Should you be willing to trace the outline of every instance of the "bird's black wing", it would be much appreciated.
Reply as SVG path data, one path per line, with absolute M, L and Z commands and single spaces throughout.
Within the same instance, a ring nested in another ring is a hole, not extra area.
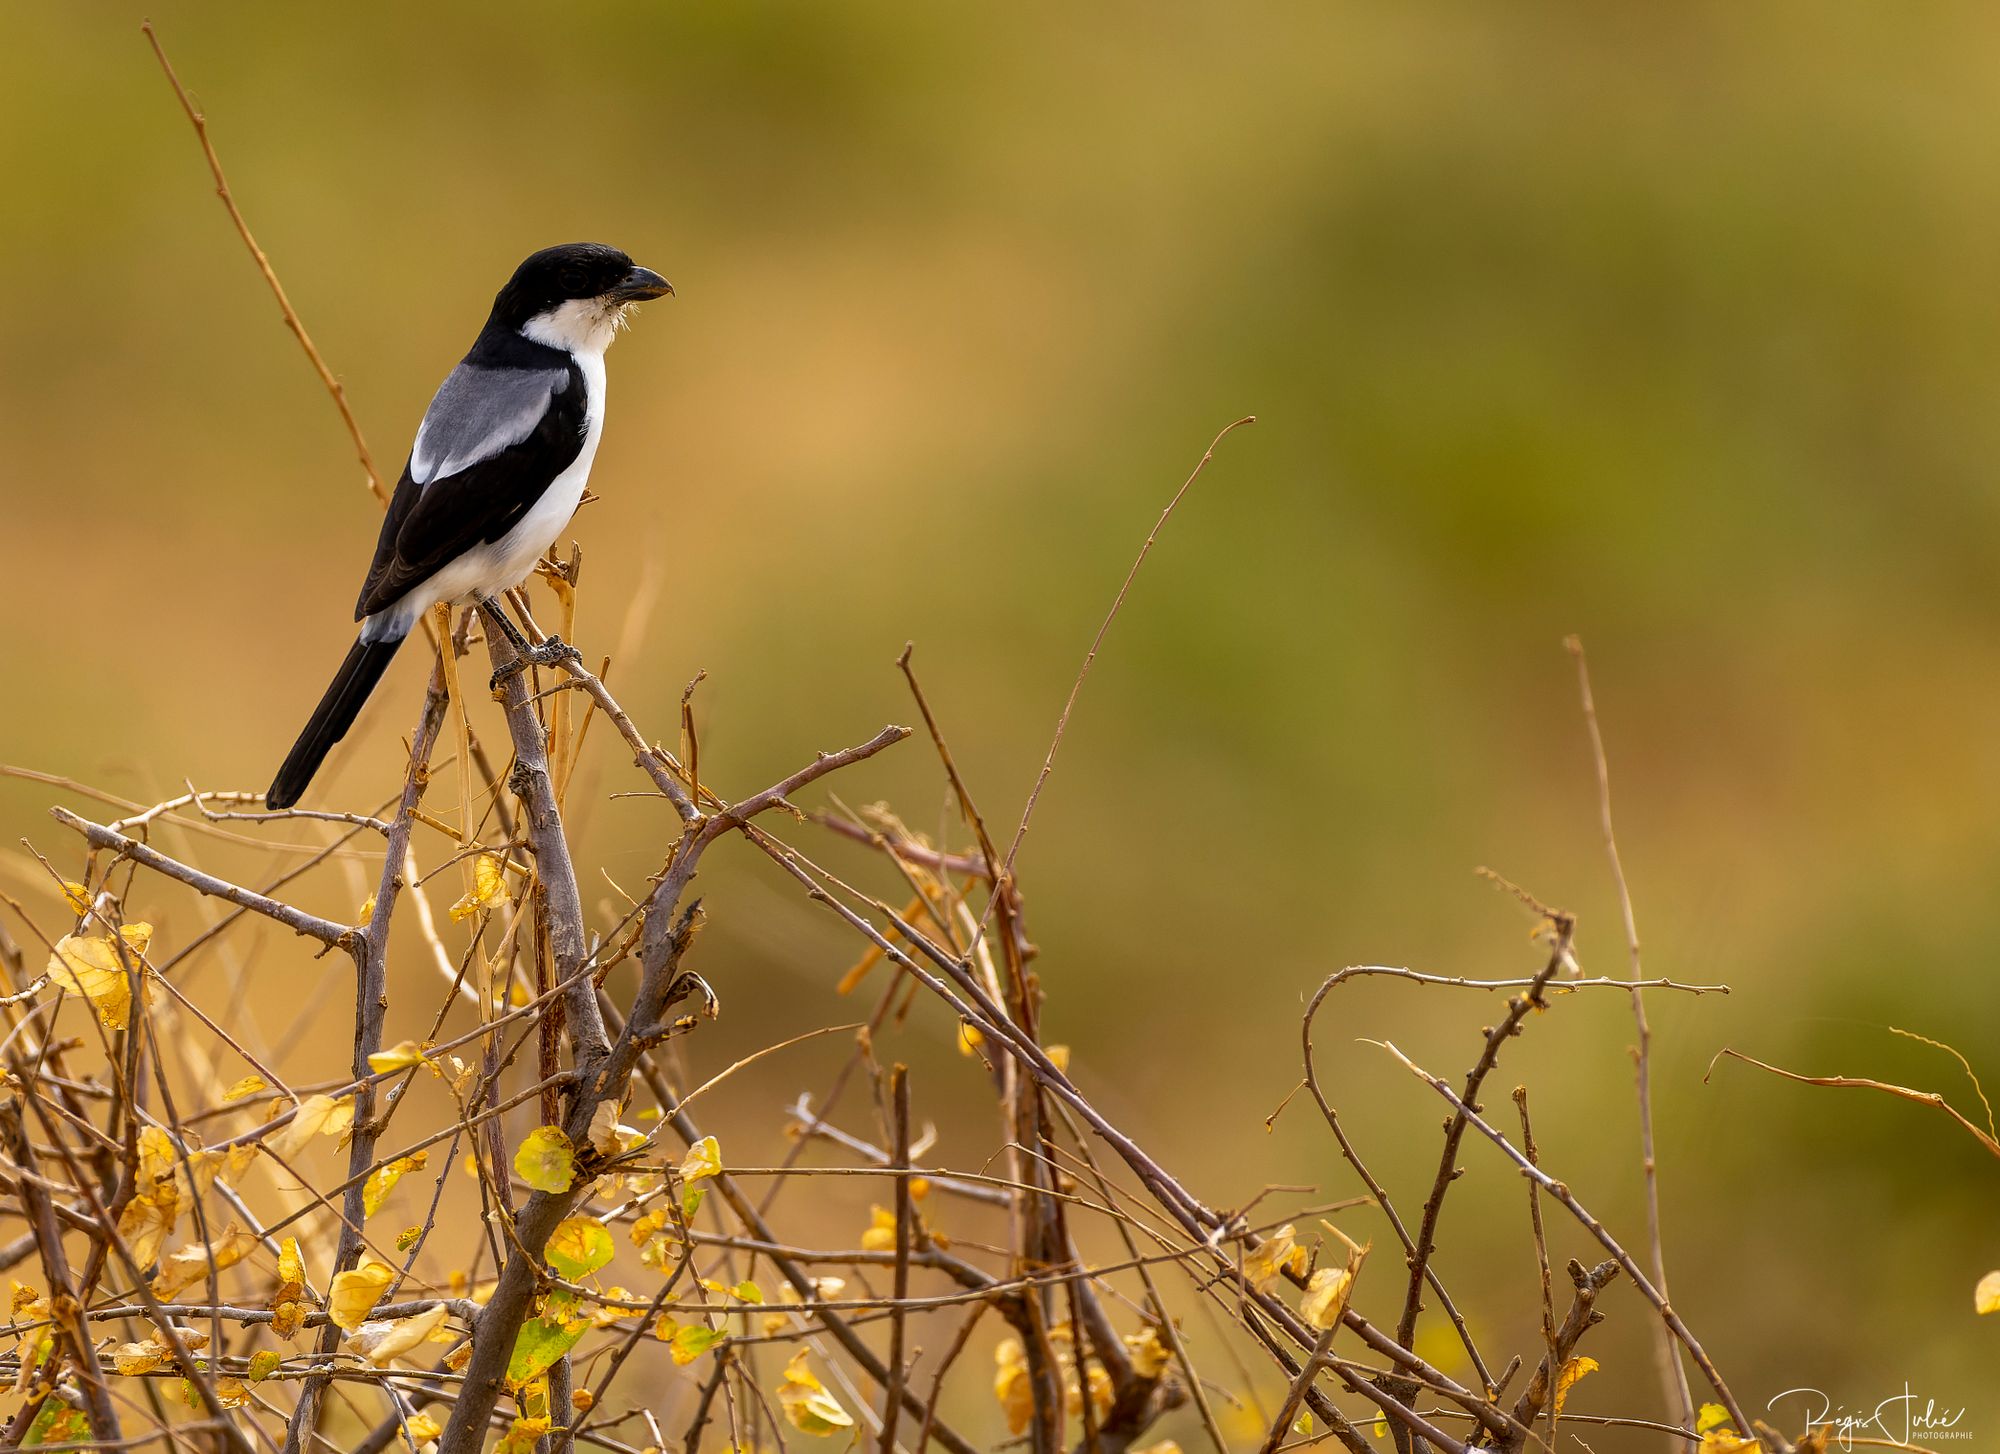
M 489 368 L 462 362 L 441 386 L 427 413 L 384 520 L 376 552 L 356 605 L 357 620 L 389 607 L 411 589 L 468 550 L 502 538 L 579 455 L 585 430 L 587 403 L 583 377 L 573 361 L 549 351 L 554 367 Z

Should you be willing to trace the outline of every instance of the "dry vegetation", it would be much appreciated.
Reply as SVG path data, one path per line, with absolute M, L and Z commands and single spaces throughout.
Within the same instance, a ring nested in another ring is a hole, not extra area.
M 1078 696 L 1073 690 L 1032 795 L 1002 844 L 961 776 L 906 650 L 900 662 L 922 730 L 887 727 L 750 792 L 703 778 L 694 683 L 668 751 L 581 660 L 510 676 L 497 691 L 509 742 L 489 752 L 466 705 L 512 651 L 500 633 L 439 613 L 436 658 L 398 792 L 362 811 L 265 813 L 252 793 L 195 791 L 143 806 L 60 783 L 118 815 L 54 810 L 68 837 L 41 859 L 55 910 L 12 903 L 21 938 L 1 931 L 0 1263 L 16 1280 L 0 1363 L 0 1447 L 391 1450 L 776 1448 L 805 1441 L 973 1454 L 1003 1426 L 1035 1453 L 1117 1454 L 1172 1431 L 1226 1454 L 1249 1448 L 1217 1409 L 1253 1407 L 1257 1378 L 1280 1369 L 1288 1396 L 1263 1412 L 1262 1454 L 1335 1442 L 1352 1451 L 1555 1448 L 1559 1425 L 1620 1426 L 1706 1454 L 1825 1445 L 1755 1425 L 1669 1299 L 1659 1218 L 1628 1237 L 1587 1209 L 1594 1172 L 1541 1168 L 1524 1087 L 1503 1126 L 1491 1094 L 1509 1041 L 1574 992 L 1627 993 L 1635 1013 L 1640 1165 L 1653 1188 L 1645 992 L 1713 989 L 1644 978 L 1623 880 L 1630 976 L 1581 978 L 1570 916 L 1514 889 L 1541 920 L 1547 962 L 1531 979 L 1474 982 L 1364 965 L 1327 977 L 1302 1017 L 1299 1115 L 1314 1105 L 1356 1178 L 1351 1200 L 1312 1205 L 1279 1188 L 1239 1208 L 1211 1207 L 1106 1114 L 1039 1031 L 1045 1000 L 1014 862 Z M 687 1048 L 746 986 L 703 980 L 695 879 L 707 853 L 760 854 L 772 875 L 852 930 L 857 958 L 842 988 L 873 994 L 865 1024 L 828 1026 L 854 1045 L 837 1079 L 792 1108 L 790 1151 L 780 1166 L 739 1165 L 702 1123 L 746 1061 L 702 1078 Z M 1315 1074 L 1313 1025 L 1344 982 L 1362 975 L 1506 997 L 1492 1025 L 1466 1024 L 1472 1068 L 1451 1082 L 1386 1047 L 1383 1075 L 1414 1072 L 1445 1104 L 1435 1177 L 1414 1204 L 1379 1184 Z M 1508 1158 L 1526 1183 L 1512 1214 L 1540 1266 L 1538 1347 L 1480 1347 L 1431 1256 L 1462 1160 L 1473 1153 Z M 243 1034 L 234 938 L 261 919 L 352 965 L 352 1074 L 334 1083 L 299 1083 L 285 1044 Z M 586 905 L 565 818 L 586 750 L 630 758 L 631 782 L 674 813 L 654 873 L 608 918 Z M 876 1056 L 878 1035 L 906 1019 L 958 1037 L 989 1073 L 996 1128 L 988 1161 L 936 1160 L 908 1073 Z M 1621 1313 L 1657 1327 L 1662 1401 L 1624 1418 L 1564 1408 L 1570 1387 L 1595 1366 L 1581 1349 L 1623 1283 Z M 811 809 L 836 774 L 862 791 L 868 759 L 915 736 L 957 804 L 954 842 L 930 842 L 890 812 Z M 361 860 L 379 872 L 353 923 L 321 919 L 287 895 L 318 864 Z M 855 1246 L 815 1246 L 814 1188 L 866 1177 L 877 1209 Z M 283 866 L 252 887 L 195 861 L 244 842 L 284 846 Z M 542 565 L 543 615 L 568 638 L 580 575 L 575 557 Z M 1474 1376 L 1463 1383 L 1413 1351 L 1424 1319 L 1448 1323 Z M 1571 1218 L 1603 1249 L 1596 1266 L 1550 1267 L 1548 1223 Z M 845 882 L 814 855 L 831 838 L 871 850 L 869 880 Z M 1577 660 L 1613 866 L 1609 779 L 1579 648 Z M 389 1006 L 429 1006 L 429 1033 L 385 1046 Z M 456 779 L 457 823 L 426 810 L 427 788 Z M 338 400 L 338 389 L 287 304 L 285 316 Z M 283 294 L 231 201 L 231 215 L 283 305 Z M 1092 643 L 1079 689 L 1144 553 Z

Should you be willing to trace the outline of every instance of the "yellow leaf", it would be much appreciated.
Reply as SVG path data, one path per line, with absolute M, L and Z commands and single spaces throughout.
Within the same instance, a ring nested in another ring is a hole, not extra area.
M 2000 1269 L 1984 1275 L 1975 1288 L 1975 1307 L 1978 1314 L 1982 1315 L 2000 1311 Z
M 1165 1439 L 1134 1451 L 1133 1454 L 1182 1454 L 1181 1446 L 1173 1439 Z
M 1067 1075 L 1070 1068 L 1072 1048 L 1064 1043 L 1046 1046 L 1045 1052 L 1057 1069 Z M 1161 1442 L 1171 1445 L 1174 1441 L 1168 1440 Z
M 371 1172 L 364 1184 L 363 1193 L 364 1214 L 369 1217 L 375 1214 L 405 1172 L 423 1168 L 427 1161 L 427 1152 L 420 1150 L 411 1155 L 394 1159 Z
M 894 1250 L 897 1244 L 896 1219 L 894 1213 L 879 1205 L 871 1205 L 871 1225 L 861 1234 L 860 1245 L 862 1250 L 880 1252 Z
M 235 1101 L 264 1090 L 268 1088 L 268 1083 L 261 1075 L 251 1074 L 232 1084 L 225 1092 L 222 1098 L 225 1103 Z
M 120 1030 L 128 1027 L 133 989 L 123 961 L 109 937 L 72 935 L 61 938 L 48 962 L 47 973 L 53 984 L 88 1001 L 106 1028 Z M 138 968 L 144 1004 L 152 999 L 148 982 L 151 973 L 135 957 L 134 964 Z M 145 928 L 149 936 L 151 927 L 135 925 L 128 929 Z
M 282 1160 L 290 1161 L 317 1135 L 339 1136 L 351 1127 L 354 1111 L 352 1098 L 337 1100 L 322 1094 L 312 1094 L 299 1103 L 292 1121 L 263 1137 L 264 1144 Z
M 785 1369 L 777 1395 L 789 1422 L 803 1433 L 818 1437 L 830 1436 L 853 1426 L 853 1419 L 805 1365 L 809 1354 L 802 1348 L 793 1357 Z
M 474 887 L 450 907 L 450 916 L 455 923 L 484 910 L 508 903 L 509 896 L 504 877 L 504 862 L 498 855 L 483 853 L 476 856 L 473 867 Z
M 553 1423 L 549 1417 L 521 1417 L 515 1419 L 495 1449 L 495 1454 L 529 1454 L 543 1436 L 548 1435 Z
M 976 1056 L 985 1038 L 981 1031 L 965 1020 L 961 1020 L 957 1028 L 956 1043 L 961 1055 L 968 1057 Z
M 412 1067 L 425 1063 L 426 1055 L 415 1040 L 405 1039 L 393 1047 L 370 1054 L 368 1060 L 371 1070 L 379 1074 Z
M 1266 1288 L 1285 1270 L 1302 1273 L 1308 1262 L 1307 1250 L 1296 1243 L 1294 1225 L 1286 1224 L 1255 1246 L 1244 1259 L 1244 1274 L 1253 1286 L 1260 1291 Z
M 387 1264 L 367 1257 L 360 1267 L 334 1275 L 328 1291 L 327 1308 L 330 1320 L 350 1334 L 360 1328 L 368 1313 L 380 1299 L 394 1277 L 394 1269 Z
M 595 1395 L 587 1388 L 578 1387 L 572 1390 L 571 1400 L 572 1408 L 581 1413 L 588 1413 L 595 1405 Z
M 684 1182 L 692 1182 L 718 1175 L 723 1169 L 718 1142 L 714 1136 L 704 1136 L 689 1149 L 680 1166 L 680 1174 Z
M 1740 1454 L 1762 1448 L 1757 1440 L 1741 1437 L 1734 1428 L 1725 1405 L 1704 1402 L 1700 1408 L 1695 1430 L 1701 1437 L 1698 1454 Z
M 1335 1326 L 1343 1314 L 1353 1281 L 1353 1273 L 1348 1267 L 1332 1268 L 1317 1269 L 1312 1275 L 1300 1306 L 1300 1313 L 1313 1327 L 1322 1330 Z
M 552 1268 L 567 1281 L 575 1282 L 599 1270 L 612 1260 L 615 1250 L 611 1233 L 600 1220 L 588 1216 L 566 1218 L 553 1229 L 544 1247 L 544 1256 Z
M 248 1363 L 247 1376 L 249 1383 L 259 1383 L 267 1379 L 277 1371 L 282 1361 L 281 1355 L 274 1350 L 266 1349 L 253 1354 Z
M 1157 1329 L 1149 1323 L 1137 1333 L 1126 1335 L 1122 1340 L 1129 1352 L 1134 1370 L 1141 1378 L 1157 1379 L 1172 1359 L 1171 1350 L 1161 1338 Z
M 445 1321 L 447 1309 L 441 1303 L 423 1312 L 399 1319 L 362 1322 L 346 1341 L 347 1347 L 378 1369 L 387 1367 L 396 1357 L 425 1342 Z
M 372 920 L 377 901 L 377 896 L 371 892 L 362 903 L 355 923 L 366 925 Z
M 72 908 L 80 915 L 90 912 L 93 901 L 92 897 L 86 885 L 75 881 L 62 881 L 63 895 Z
M 427 1413 L 416 1413 L 407 1420 L 407 1430 L 412 1440 L 419 1444 L 438 1438 L 443 1431 L 443 1427 L 437 1420 Z
M 162 1260 L 152 1283 L 153 1295 L 163 1300 L 172 1300 L 183 1288 L 207 1278 L 210 1264 L 209 1248 L 195 1242 L 170 1253 Z M 219 1272 L 239 1262 L 260 1245 L 257 1235 L 239 1229 L 232 1223 L 222 1236 L 213 1240 L 213 1265 Z
M 153 927 L 149 922 L 135 921 L 120 927 L 117 933 L 134 956 L 143 956 L 149 947 L 153 932 Z
M 657 1207 L 635 1219 L 629 1231 L 630 1239 L 635 1246 L 643 1246 L 654 1236 L 662 1232 L 667 1226 L 669 1219 L 668 1211 L 663 1207 Z
M 1562 1413 L 1569 1392 L 1573 1385 L 1587 1375 L 1598 1370 L 1600 1366 L 1596 1359 L 1588 1357 L 1572 1357 L 1563 1364 L 1556 1379 L 1554 1393 L 1554 1410 L 1558 1416 Z
M 147 1266 L 158 1259 L 166 1239 L 172 1232 L 177 1220 L 181 1201 L 177 1181 L 170 1179 L 154 1184 L 153 1190 L 134 1195 L 120 1216 L 118 1231 L 133 1259 L 139 1266 Z
M 137 1376 L 165 1366 L 172 1361 L 172 1351 L 165 1342 L 153 1339 L 115 1345 L 108 1350 L 115 1369 L 120 1375 Z
M 295 1237 L 286 1237 L 281 1241 L 278 1262 L 280 1285 L 270 1300 L 269 1305 L 274 1313 L 273 1334 L 287 1340 L 294 1338 L 302 1328 L 305 1315 L 308 1309 L 303 1300 L 305 1276 L 301 1251 Z
M 550 1194 L 560 1194 L 568 1191 L 574 1178 L 574 1151 L 568 1138 L 559 1126 L 545 1125 L 529 1133 L 519 1145 L 513 1160 L 515 1170 L 531 1188 Z
M 1002 1341 L 995 1350 L 996 1372 L 994 1382 L 994 1394 L 1006 1418 L 1010 1432 L 1017 1436 L 1025 1432 L 1034 1416 L 1034 1394 L 1023 1347 L 1017 1339 L 1009 1338 Z

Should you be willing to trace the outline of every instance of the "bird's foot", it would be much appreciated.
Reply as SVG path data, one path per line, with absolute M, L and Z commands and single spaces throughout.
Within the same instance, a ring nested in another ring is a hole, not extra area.
M 499 668 L 492 675 L 489 686 L 497 692 L 507 680 L 532 666 L 551 667 L 570 661 L 581 662 L 581 653 L 558 636 L 550 635 L 541 644 L 518 651 L 514 660 Z

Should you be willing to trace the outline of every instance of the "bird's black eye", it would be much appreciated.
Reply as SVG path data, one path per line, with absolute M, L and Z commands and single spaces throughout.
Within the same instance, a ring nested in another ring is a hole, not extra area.
M 568 267 L 561 270 L 558 276 L 558 282 L 561 289 L 565 294 L 575 297 L 583 296 L 589 292 L 589 285 L 584 273 L 580 268 Z

